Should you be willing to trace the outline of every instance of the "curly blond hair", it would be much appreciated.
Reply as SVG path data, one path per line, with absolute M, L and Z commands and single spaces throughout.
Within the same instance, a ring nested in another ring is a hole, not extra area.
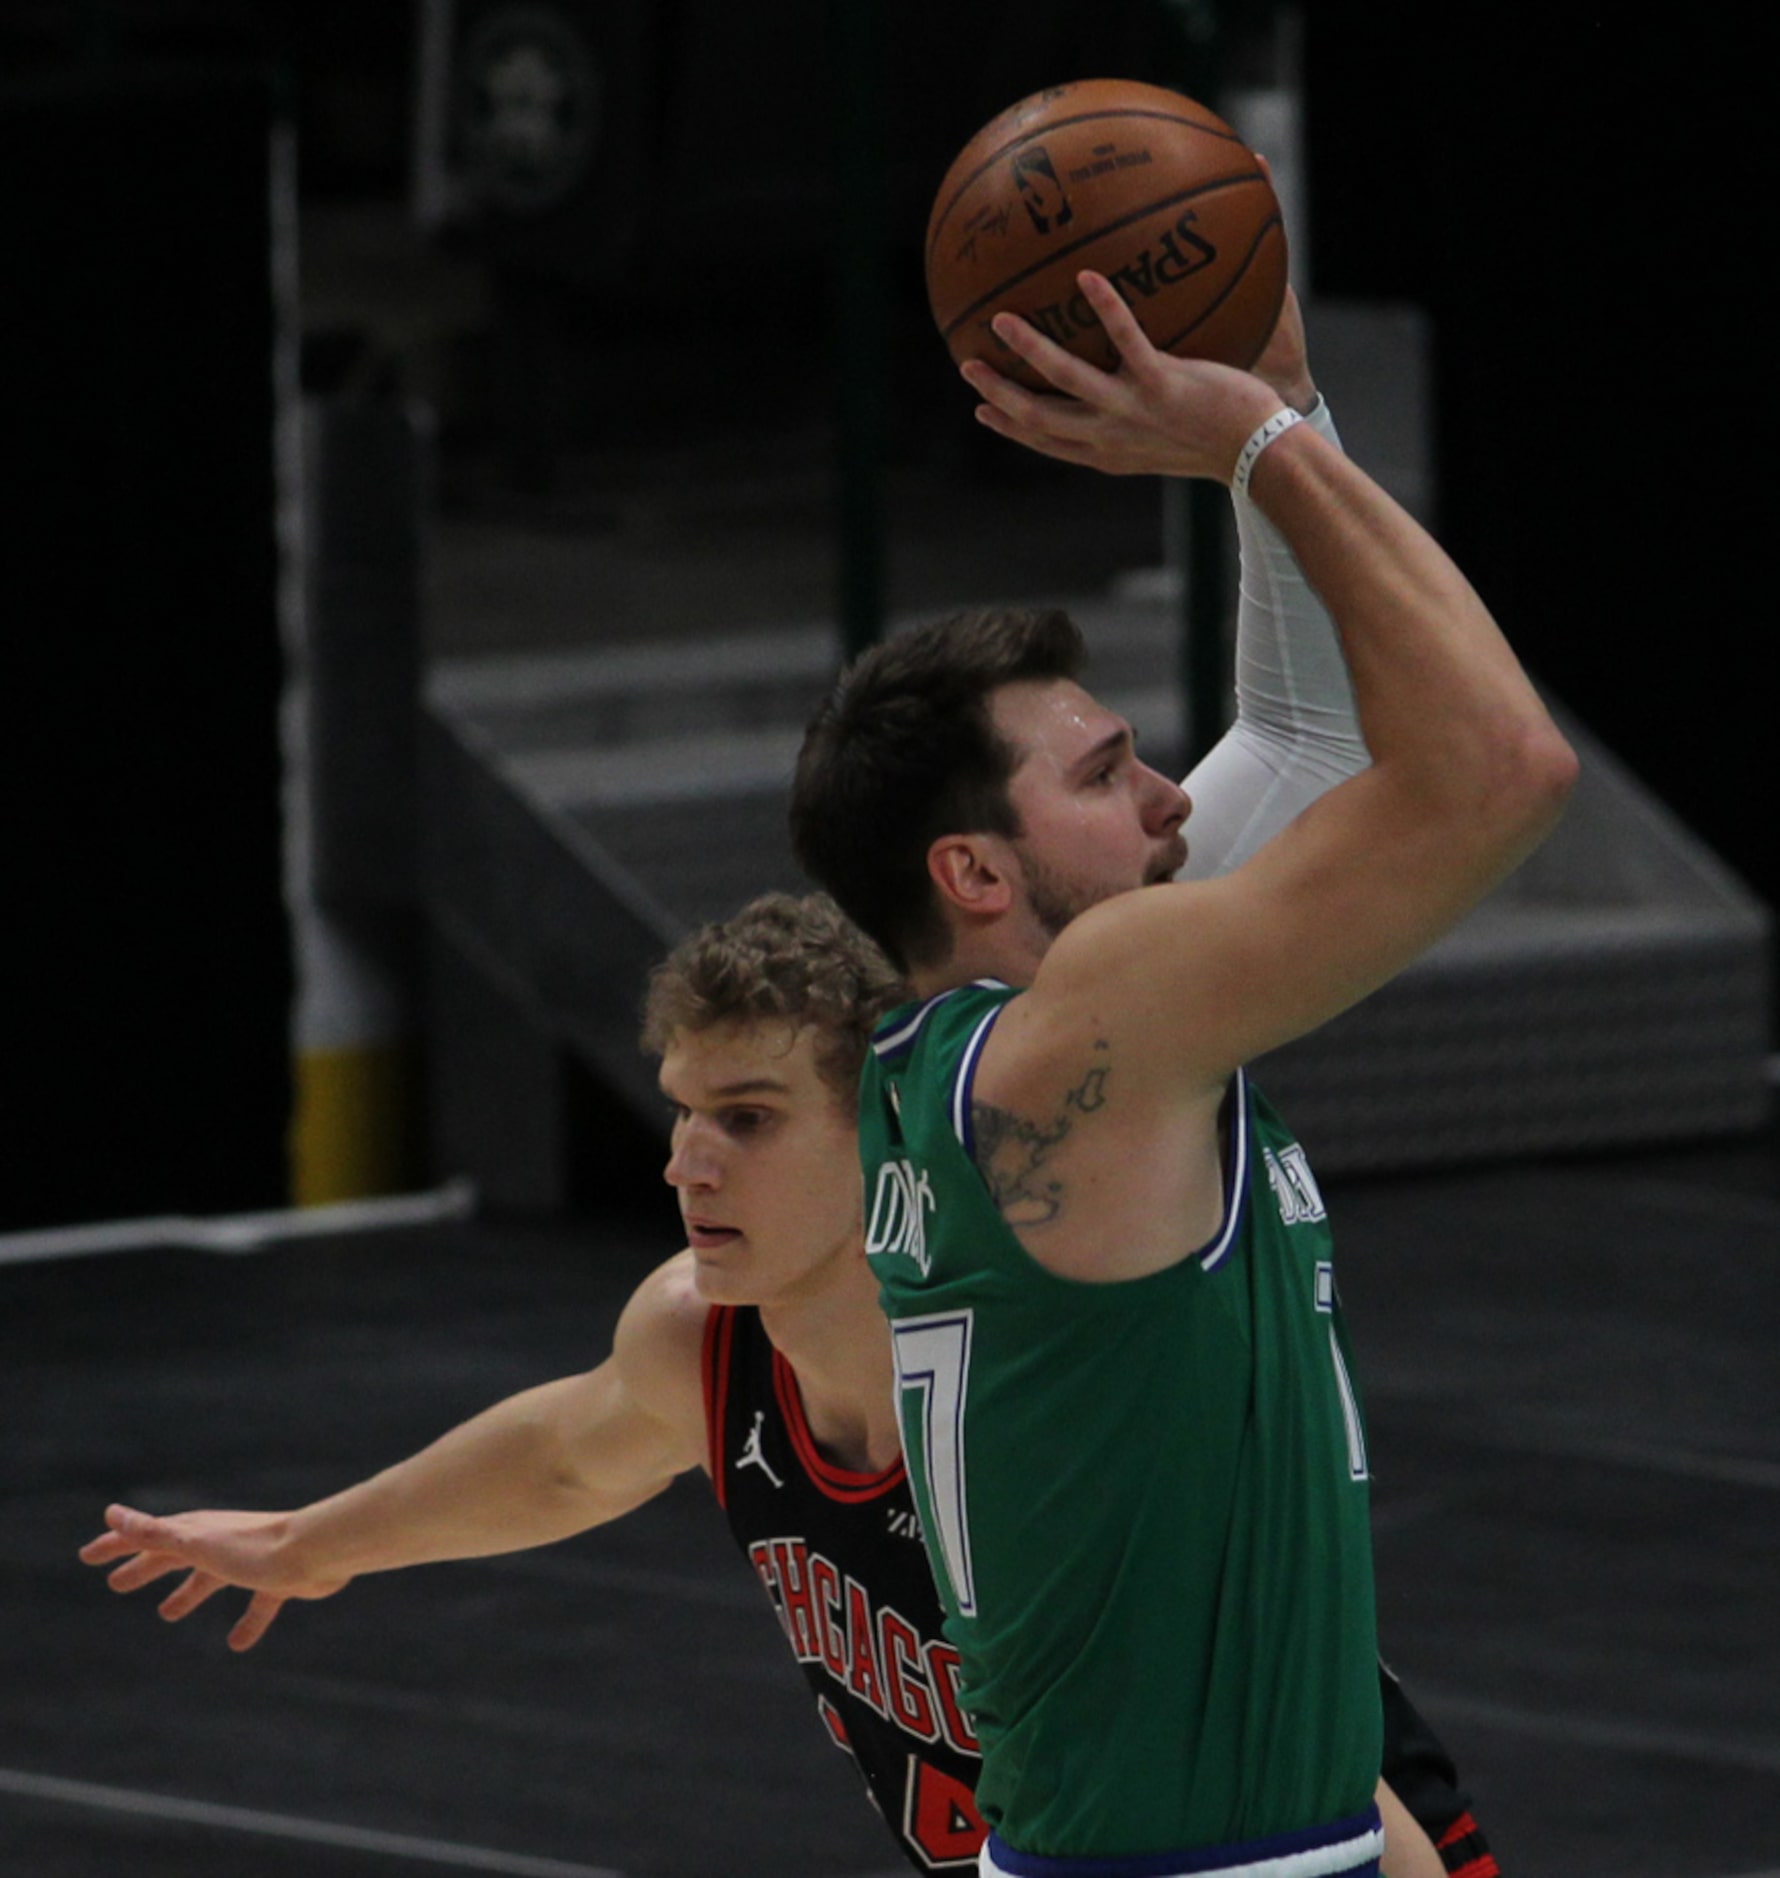
M 643 1007 L 642 1043 L 651 1054 L 663 1054 L 678 1033 L 702 1031 L 726 1022 L 771 1019 L 814 1030 L 817 1065 L 825 1080 L 851 1109 L 870 1036 L 879 1019 L 905 995 L 900 977 L 877 946 L 824 894 L 769 893 L 753 900 L 728 919 L 708 924 L 682 940 L 651 974 Z

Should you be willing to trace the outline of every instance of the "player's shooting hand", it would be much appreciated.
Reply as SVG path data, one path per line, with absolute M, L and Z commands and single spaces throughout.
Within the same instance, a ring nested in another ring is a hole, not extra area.
M 322 1599 L 342 1589 L 349 1577 L 319 1578 L 291 1560 L 280 1543 L 287 1529 L 286 1515 L 271 1513 L 200 1511 L 161 1518 L 116 1504 L 106 1511 L 107 1531 L 81 1549 L 80 1558 L 91 1566 L 112 1566 L 107 1582 L 114 1591 L 128 1594 L 171 1574 L 185 1572 L 185 1578 L 157 1607 L 162 1618 L 173 1623 L 191 1614 L 220 1590 L 233 1586 L 253 1592 L 247 1608 L 228 1635 L 230 1649 L 246 1651 L 262 1638 L 288 1599 Z
M 993 323 L 998 337 L 1065 396 L 1032 393 L 978 361 L 961 367 L 964 378 L 984 401 L 977 409 L 978 420 L 997 433 L 1041 453 L 1109 473 L 1203 477 L 1229 482 L 1239 451 L 1255 428 L 1280 407 L 1278 391 L 1253 375 L 1204 361 L 1181 359 L 1157 352 L 1116 290 L 1102 275 L 1089 271 L 1078 276 L 1079 285 L 1120 356 L 1119 370 L 1108 373 L 1068 353 L 1015 314 L 997 314 Z

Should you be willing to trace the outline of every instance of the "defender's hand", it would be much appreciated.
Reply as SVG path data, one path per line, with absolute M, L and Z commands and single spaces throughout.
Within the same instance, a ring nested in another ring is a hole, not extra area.
M 107 1531 L 81 1549 L 80 1559 L 94 1567 L 113 1566 L 107 1580 L 114 1592 L 130 1593 L 171 1574 L 185 1572 L 185 1578 L 158 1606 L 160 1616 L 171 1623 L 182 1620 L 223 1589 L 235 1585 L 254 1593 L 246 1610 L 229 1633 L 229 1646 L 238 1652 L 251 1648 L 262 1638 L 288 1599 L 322 1599 L 342 1589 L 350 1577 L 317 1577 L 289 1558 L 280 1543 L 289 1529 L 285 1514 L 203 1511 L 160 1518 L 116 1504 L 106 1510 Z
M 1016 315 L 997 314 L 995 333 L 1064 396 L 1031 393 L 977 360 L 961 366 L 962 375 L 984 401 L 975 414 L 988 428 L 1037 452 L 1112 474 L 1159 474 L 1229 481 L 1241 449 L 1256 427 L 1280 408 L 1280 394 L 1256 376 L 1205 361 L 1176 358 L 1157 352 L 1116 290 L 1098 273 L 1083 271 L 1077 281 L 1120 356 L 1119 370 L 1108 373 L 1069 354 Z

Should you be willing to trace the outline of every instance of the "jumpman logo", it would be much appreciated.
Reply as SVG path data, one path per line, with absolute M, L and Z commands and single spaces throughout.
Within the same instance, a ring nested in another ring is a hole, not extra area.
M 771 1480 L 775 1488 L 782 1488 L 784 1483 L 764 1457 L 762 1446 L 764 1411 L 756 1411 L 752 1430 L 735 1465 L 737 1471 L 749 1465 L 756 1465 Z

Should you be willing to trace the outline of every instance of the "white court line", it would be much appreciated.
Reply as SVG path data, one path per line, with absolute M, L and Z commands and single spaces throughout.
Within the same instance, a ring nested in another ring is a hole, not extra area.
M 510 1878 L 625 1878 L 612 1869 L 349 1826 L 0 1768 L 0 1793 L 147 1818 L 164 1819 L 242 1833 L 379 1854 L 418 1863 L 506 1875 Z
M 1780 1491 L 1780 1462 L 1718 1454 L 1640 1441 L 1600 1436 L 1574 1435 L 1540 1426 L 1533 1417 L 1521 1418 L 1508 1413 L 1476 1427 L 1475 1434 L 1483 1444 L 1558 1458 L 1602 1463 L 1761 1490 Z
M 442 1222 L 472 1217 L 478 1201 L 473 1184 L 460 1178 L 434 1191 L 217 1217 L 165 1216 L 58 1227 L 0 1234 L 0 1265 L 155 1249 L 189 1249 L 221 1254 L 255 1253 L 289 1241 Z

